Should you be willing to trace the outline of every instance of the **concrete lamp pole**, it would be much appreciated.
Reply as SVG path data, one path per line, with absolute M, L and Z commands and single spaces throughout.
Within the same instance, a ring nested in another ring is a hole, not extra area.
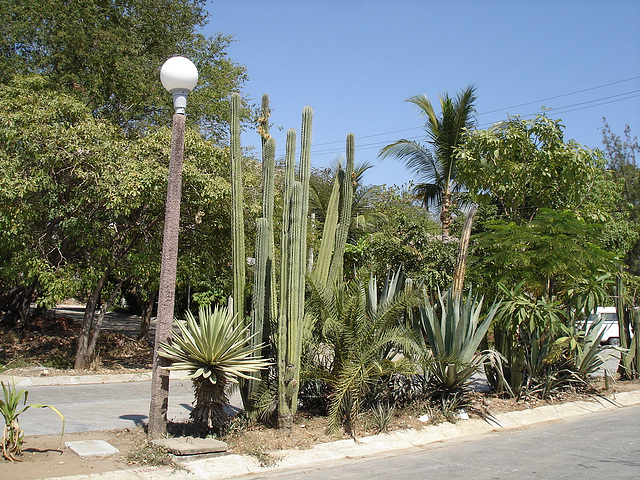
M 161 81 L 165 89 L 172 93 L 175 112 L 173 116 L 172 134 L 165 216 L 158 300 L 158 309 L 153 360 L 152 381 L 148 433 L 151 438 L 158 438 L 166 434 L 169 387 L 169 372 L 162 368 L 168 362 L 158 355 L 159 343 L 167 342 L 170 336 L 174 313 L 175 288 L 176 280 L 181 191 L 185 127 L 185 112 L 188 93 L 197 85 L 198 71 L 194 64 L 187 58 L 176 56 L 167 60 L 162 67 L 160 73 Z

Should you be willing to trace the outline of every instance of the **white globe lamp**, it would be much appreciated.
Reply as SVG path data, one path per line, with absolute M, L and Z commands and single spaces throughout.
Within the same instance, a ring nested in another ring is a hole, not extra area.
M 167 60 L 163 65 L 160 72 L 160 76 L 162 84 L 166 90 L 172 93 L 174 105 L 175 113 L 184 115 L 187 102 L 187 94 L 194 89 L 198 80 L 198 70 L 192 61 L 182 56 L 175 56 Z

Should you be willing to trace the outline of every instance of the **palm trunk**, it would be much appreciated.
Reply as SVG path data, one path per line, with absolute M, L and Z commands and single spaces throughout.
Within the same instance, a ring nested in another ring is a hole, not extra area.
M 226 384 L 220 376 L 215 384 L 208 379 L 200 377 L 193 380 L 195 400 L 194 410 L 190 414 L 191 419 L 201 428 L 205 434 L 214 433 L 219 436 L 224 433 L 224 428 L 228 420 L 228 416 L 224 409 L 229 400 L 225 391 Z
M 466 266 L 467 254 L 474 215 L 475 215 L 477 209 L 474 205 L 467 216 L 463 227 L 459 246 L 459 250 L 454 271 L 454 274 L 452 288 L 454 297 L 462 294 L 463 287 L 466 270 Z
M 445 192 L 443 195 L 443 201 L 441 207 L 440 217 L 442 228 L 443 239 L 449 236 L 449 230 L 451 222 L 451 214 L 450 212 L 452 204 L 452 194 L 449 192 Z

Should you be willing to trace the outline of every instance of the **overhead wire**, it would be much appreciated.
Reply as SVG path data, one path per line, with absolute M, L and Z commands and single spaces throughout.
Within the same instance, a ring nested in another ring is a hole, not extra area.
M 557 107 L 550 107 L 547 111 L 555 113 L 562 114 L 626 100 L 640 96 L 640 89 L 636 90 L 632 90 L 618 94 L 607 96 Z M 529 105 L 577 94 L 633 80 L 640 78 L 640 76 L 634 76 L 626 79 L 608 83 L 559 95 L 521 104 L 485 112 L 477 113 L 476 116 L 486 115 L 491 113 L 504 112 L 517 107 Z M 337 154 L 342 153 L 344 149 L 340 148 L 336 148 L 318 149 L 318 147 L 335 144 L 343 144 L 344 140 L 326 142 L 315 144 L 312 148 L 312 153 L 317 154 L 329 154 L 333 153 Z M 383 136 L 406 132 L 413 130 L 423 130 L 424 126 L 419 126 L 405 129 L 357 137 L 360 139 L 364 139 Z M 387 145 L 389 141 L 381 141 L 370 143 L 356 145 L 356 150 L 368 150 L 381 147 Z M 517 116 L 521 118 L 528 118 L 539 114 L 542 112 L 535 112 Z M 405 137 L 406 140 L 418 140 L 424 137 L 421 135 Z M 483 127 L 492 125 L 496 122 L 484 122 L 477 125 L 479 127 Z

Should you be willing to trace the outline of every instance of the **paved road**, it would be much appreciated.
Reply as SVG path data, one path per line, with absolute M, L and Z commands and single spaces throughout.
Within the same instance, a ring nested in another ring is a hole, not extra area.
M 446 442 L 400 454 L 371 459 L 363 458 L 337 462 L 317 468 L 242 477 L 247 480 L 270 479 L 299 480 L 394 479 L 411 480 L 466 479 L 481 480 L 538 479 L 587 480 L 594 479 L 623 480 L 640 479 L 640 406 L 632 406 L 613 411 L 593 414 L 561 422 L 534 426 L 523 430 L 497 433 L 456 442 Z
M 130 427 L 147 421 L 149 409 L 151 382 L 139 382 L 81 385 L 69 385 L 38 387 L 28 387 L 29 394 L 28 403 L 40 403 L 53 405 L 65 416 L 67 432 L 87 431 Z M 27 435 L 55 434 L 60 432 L 61 422 L 59 417 L 49 409 L 30 409 L 20 415 L 20 425 Z M 170 420 L 187 420 L 192 407 L 193 397 L 191 381 L 171 380 L 168 416 Z M 232 404 L 238 405 L 240 400 L 235 394 L 232 398 Z

